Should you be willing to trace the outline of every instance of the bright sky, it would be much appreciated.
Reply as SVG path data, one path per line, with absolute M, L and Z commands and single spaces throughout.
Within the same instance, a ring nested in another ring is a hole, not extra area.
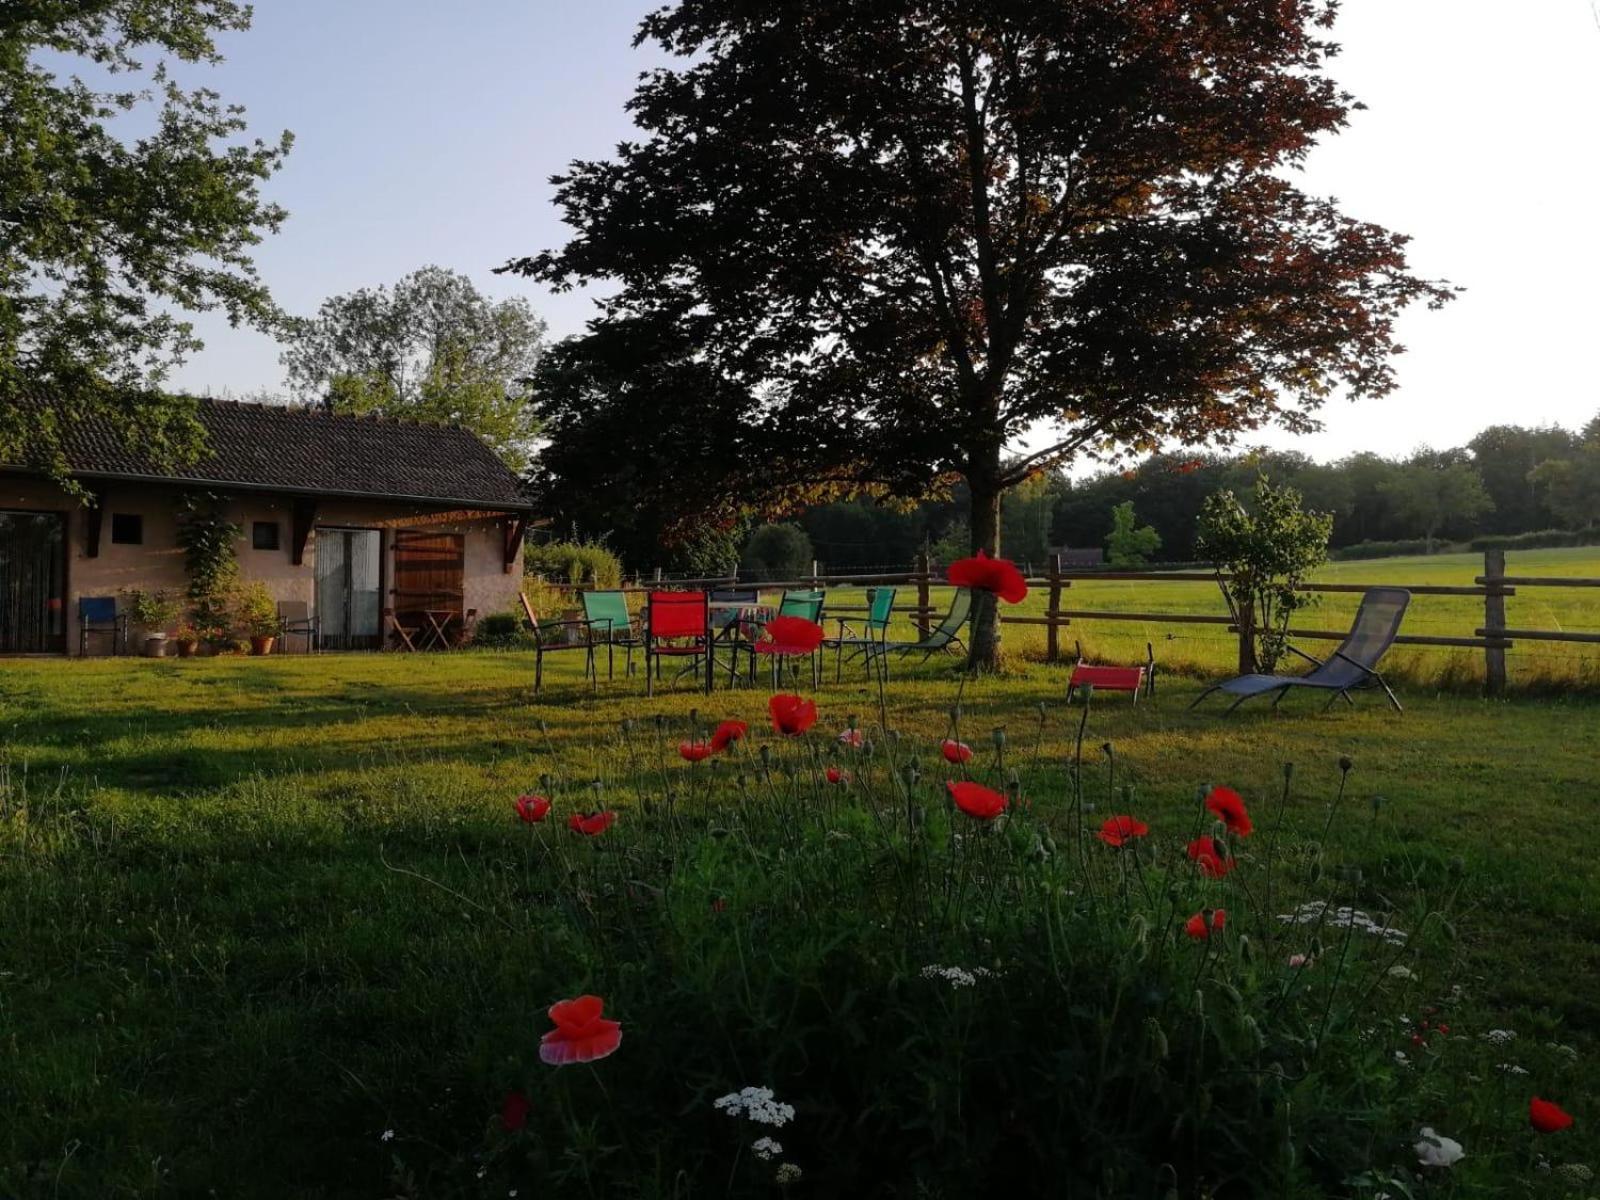
M 1470 289 L 1442 312 L 1411 311 L 1403 321 L 1399 392 L 1385 401 L 1330 406 L 1321 435 L 1267 439 L 1326 459 L 1365 448 L 1396 454 L 1422 444 L 1455 445 L 1493 422 L 1581 424 L 1600 410 L 1594 351 L 1600 339 L 1600 205 L 1600 0 L 1346 0 L 1335 36 L 1345 45 L 1334 76 L 1369 106 L 1343 135 L 1318 147 L 1306 173 L 1307 190 L 1337 196 L 1348 213 L 1411 234 L 1414 267 Z M 581 330 L 591 302 L 490 273 L 509 257 L 563 242 L 547 179 L 574 157 L 602 157 L 631 130 L 622 106 L 653 53 L 629 48 L 636 21 L 659 0 L 483 0 L 446 4 L 423 0 L 264 0 L 253 29 L 224 43 L 228 62 L 209 82 L 248 108 L 252 127 L 264 134 L 293 129 L 297 145 L 269 193 L 291 211 L 283 232 L 260 247 L 257 263 L 279 302 L 292 312 L 311 313 L 325 296 L 390 281 L 430 262 L 463 271 L 493 295 L 527 295 L 558 336 Z M 173 381 L 189 390 L 237 394 L 282 386 L 277 347 L 268 338 L 202 318 L 206 347 Z

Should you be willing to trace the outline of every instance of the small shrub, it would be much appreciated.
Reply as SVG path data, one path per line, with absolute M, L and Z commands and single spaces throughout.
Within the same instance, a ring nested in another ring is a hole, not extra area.
M 488 614 L 479 619 L 475 627 L 472 643 L 475 647 L 487 649 L 517 649 L 531 644 L 532 639 L 524 627 L 524 618 L 515 611 Z
M 620 558 L 601 544 L 592 542 L 563 541 L 527 546 L 524 553 L 524 570 L 526 574 L 540 576 L 552 582 L 576 585 L 590 583 L 599 588 L 615 588 L 621 585 L 623 567 Z
M 236 629 L 246 637 L 266 637 L 275 635 L 281 627 L 275 601 L 263 583 L 252 581 L 235 587 L 232 608 L 233 619 Z
M 1431 545 L 1424 539 L 1405 539 L 1401 540 L 1371 540 L 1352 544 L 1332 551 L 1330 557 L 1339 561 L 1352 561 L 1454 552 L 1460 550 L 1461 546 L 1436 542 Z
M 1133 502 L 1129 500 L 1117 505 L 1112 509 L 1113 527 L 1106 540 L 1109 564 L 1114 567 L 1135 567 L 1144 565 L 1161 546 L 1161 536 L 1151 525 L 1137 526 Z
M 1532 531 L 1511 535 L 1486 535 L 1472 539 L 1468 545 L 1475 551 L 1494 549 L 1525 549 L 1571 547 L 1600 545 L 1600 526 L 1577 530 L 1546 530 Z
M 165 589 L 150 591 L 135 589 L 127 589 L 122 592 L 123 602 L 133 625 L 151 634 L 163 632 L 181 613 L 181 605 L 171 592 Z
M 757 581 L 792 580 L 804 577 L 811 571 L 814 555 L 812 543 L 803 529 L 791 523 L 763 525 L 752 534 L 741 555 L 739 571 L 742 578 Z

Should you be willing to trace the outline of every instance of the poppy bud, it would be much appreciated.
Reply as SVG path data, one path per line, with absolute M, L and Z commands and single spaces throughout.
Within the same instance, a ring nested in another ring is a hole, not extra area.
M 1465 873 L 1465 859 L 1461 856 L 1457 855 L 1452 857 L 1448 860 L 1447 867 L 1449 874 L 1453 877 L 1458 877 Z
M 1148 1017 L 1145 1022 L 1147 1037 L 1152 1056 L 1156 1060 L 1164 1060 L 1170 1052 L 1169 1042 L 1159 1021 L 1154 1017 Z
M 697 708 L 690 708 L 688 715 L 688 721 L 691 729 L 697 729 L 700 725 L 698 710 Z
M 1004 727 L 997 727 L 992 730 L 991 736 L 993 743 L 997 749 L 1003 749 L 1006 743 L 1006 736 Z
M 1375 816 L 1378 814 L 1384 801 L 1381 795 L 1374 794 L 1371 800 L 1372 809 Z
M 1057 845 L 1054 839 L 1047 830 L 1043 835 L 1042 839 L 1046 850 L 1049 855 L 1054 856 L 1057 851 Z
M 953 705 L 949 710 L 949 716 L 953 722 L 959 723 L 962 713 L 961 705 Z
M 1006 784 L 1006 788 L 1008 795 L 1015 799 L 1020 795 L 1021 788 L 1020 779 L 1017 771 L 1013 770 L 1009 772 Z
M 1079 686 L 1080 694 L 1086 704 L 1092 699 L 1094 688 L 1094 684 L 1086 682 Z
M 847 729 L 853 731 L 857 728 L 858 722 L 858 718 L 856 714 L 852 713 L 847 716 Z
M 1242 960 L 1248 962 L 1253 960 L 1255 956 L 1253 944 L 1247 935 L 1238 935 L 1236 942 Z
M 648 795 L 643 798 L 642 805 L 642 809 L 646 816 L 653 815 L 655 807 L 653 799 Z
M 667 719 L 665 713 L 655 713 L 653 720 L 658 731 L 665 727 Z
M 1285 762 L 1283 765 L 1283 773 L 1286 783 L 1291 779 L 1294 771 L 1294 764 L 1291 762 Z
M 763 744 L 760 748 L 760 757 L 763 767 L 770 768 L 771 760 L 771 747 L 767 744 Z
M 539 777 L 539 791 L 546 791 L 552 790 L 552 781 L 551 776 L 547 773 L 542 773 Z
M 1342 773 L 1347 773 L 1353 769 L 1353 760 L 1347 756 L 1341 756 L 1338 760 L 1338 765 Z
M 1308 870 L 1308 881 L 1313 884 L 1319 882 L 1323 873 L 1323 867 L 1320 859 L 1312 862 Z
M 1232 985 L 1226 981 L 1218 980 L 1215 986 L 1241 1011 L 1244 1007 L 1244 1002 L 1241 993 Z
M 1256 1019 L 1250 1015 L 1246 1015 L 1243 1020 L 1244 1025 L 1258 1051 L 1266 1048 L 1266 1039 Z
M 547 735 L 547 727 L 545 722 L 541 719 L 536 722 L 537 729 L 541 735 Z
M 874 743 L 869 739 L 863 742 L 862 749 L 863 754 L 869 757 L 873 754 L 874 748 Z
M 1214 836 L 1212 840 L 1216 856 L 1219 861 L 1225 861 L 1231 857 L 1231 853 L 1225 840 L 1219 836 Z
M 1102 744 L 1100 747 L 1101 752 L 1108 757 L 1114 757 L 1114 748 L 1112 743 L 1108 741 Z
M 1047 716 L 1047 705 L 1042 701 L 1037 703 L 1036 708 L 1041 721 L 1045 720 Z

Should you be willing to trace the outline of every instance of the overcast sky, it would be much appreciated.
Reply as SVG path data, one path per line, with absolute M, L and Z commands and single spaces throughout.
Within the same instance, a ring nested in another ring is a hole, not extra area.
M 1330 406 L 1323 434 L 1265 439 L 1327 458 L 1366 448 L 1388 453 L 1460 443 L 1495 422 L 1581 424 L 1600 410 L 1596 357 L 1600 333 L 1600 20 L 1593 0 L 1344 0 L 1334 76 L 1370 107 L 1311 157 L 1304 186 L 1339 198 L 1348 213 L 1411 234 L 1414 268 L 1469 289 L 1443 312 L 1411 311 L 1401 324 L 1400 390 L 1385 401 Z M 393 280 L 433 262 L 464 272 L 492 294 L 527 296 L 558 336 L 581 330 L 591 302 L 491 274 L 506 258 L 563 242 L 547 178 L 575 157 L 601 157 L 631 129 L 622 106 L 653 53 L 629 47 L 635 24 L 658 0 L 456 0 L 257 0 L 255 28 L 225 41 L 226 63 L 209 82 L 248 108 L 253 128 L 266 135 L 290 128 L 297 145 L 269 192 L 292 213 L 282 232 L 260 247 L 257 263 L 280 304 L 293 313 L 311 313 L 326 296 Z M 186 390 L 235 395 L 282 387 L 277 345 L 260 335 L 201 320 L 206 346 L 173 381 Z

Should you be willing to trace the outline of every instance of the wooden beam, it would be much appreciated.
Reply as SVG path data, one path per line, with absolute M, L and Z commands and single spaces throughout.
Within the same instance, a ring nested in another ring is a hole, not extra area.
M 504 526 L 503 569 L 506 574 L 512 573 L 517 555 L 521 548 L 527 530 L 527 518 L 523 516 L 514 516 L 506 519 Z
M 305 548 L 315 523 L 318 507 L 315 499 L 303 498 L 294 500 L 292 510 L 292 524 L 291 563 L 296 566 L 303 565 Z
M 84 482 L 82 486 L 87 496 L 87 505 L 84 509 L 85 525 L 85 557 L 95 559 L 99 556 L 105 510 L 105 490 Z

